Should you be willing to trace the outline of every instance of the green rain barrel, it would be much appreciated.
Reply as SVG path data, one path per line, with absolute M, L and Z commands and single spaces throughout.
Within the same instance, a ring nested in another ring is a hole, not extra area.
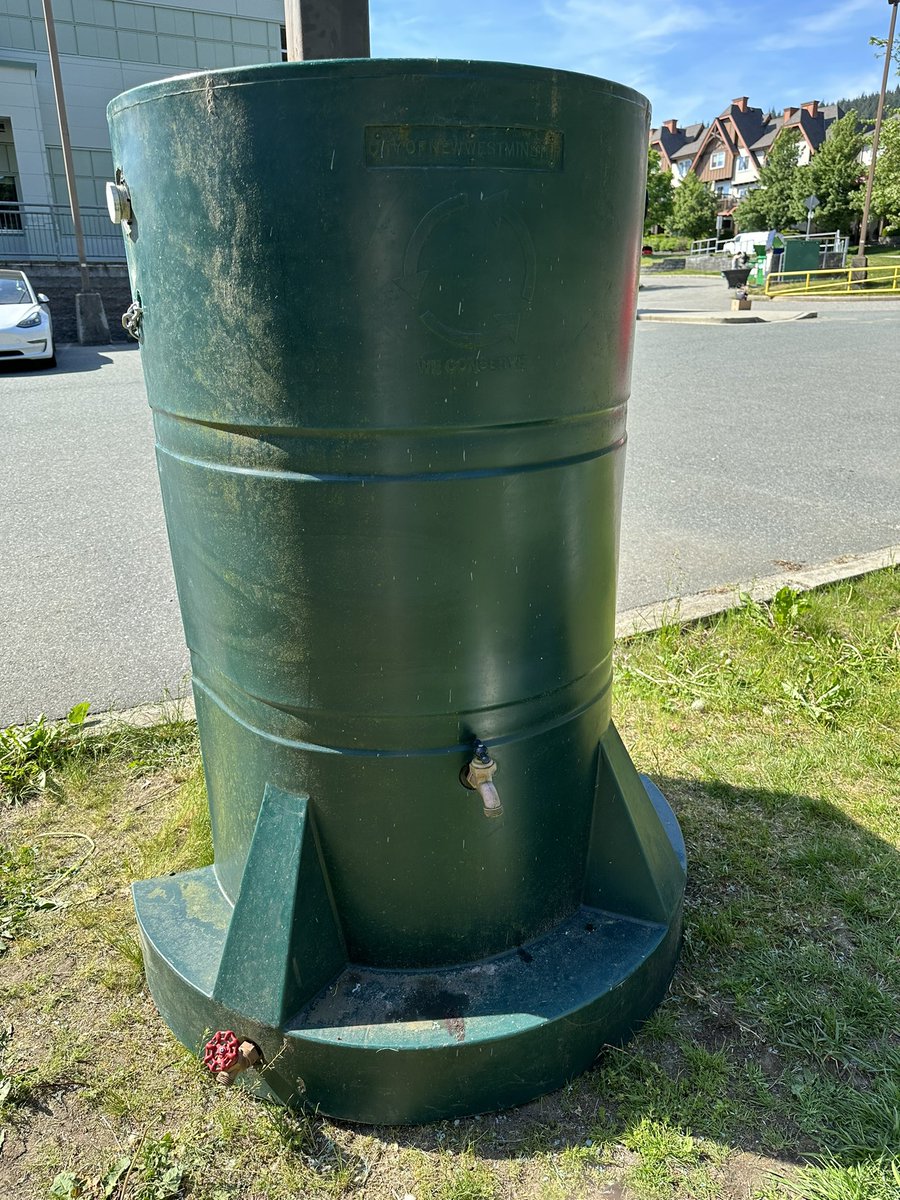
M 113 152 L 134 305 L 130 311 L 154 417 L 161 488 L 193 680 L 215 849 L 215 865 L 137 884 L 134 893 L 149 985 L 162 1016 L 181 1041 L 198 1052 L 217 1030 L 256 1045 L 262 1058 L 239 1079 L 259 1093 L 364 1123 L 418 1122 L 519 1103 L 558 1086 L 589 1065 L 605 1043 L 624 1040 L 663 997 L 678 954 L 685 869 L 683 840 L 663 796 L 635 770 L 610 721 L 618 531 L 646 162 L 648 103 L 637 92 L 597 78 L 523 66 L 473 62 L 346 60 L 270 65 L 189 75 L 136 88 L 110 104 Z

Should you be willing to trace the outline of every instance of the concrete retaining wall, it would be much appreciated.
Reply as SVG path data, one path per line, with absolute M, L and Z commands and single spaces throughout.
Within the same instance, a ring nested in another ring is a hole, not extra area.
M 733 255 L 695 255 L 687 257 L 687 266 L 692 270 L 707 272 L 711 274 L 717 274 L 726 269 L 730 269 Z

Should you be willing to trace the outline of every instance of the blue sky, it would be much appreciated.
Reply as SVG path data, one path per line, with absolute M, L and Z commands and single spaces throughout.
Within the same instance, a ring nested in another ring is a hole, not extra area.
M 702 3 L 650 0 L 410 0 L 371 0 L 372 54 L 380 57 L 409 56 L 494 59 L 557 67 L 600 75 L 635 87 L 651 98 L 654 124 L 675 117 L 683 124 L 714 118 L 734 97 L 746 94 L 754 106 L 780 108 L 814 99 L 826 101 L 879 89 L 883 65 L 867 42 L 870 35 L 886 37 L 890 14 L 886 0 L 823 0 L 822 4 L 708 0 Z

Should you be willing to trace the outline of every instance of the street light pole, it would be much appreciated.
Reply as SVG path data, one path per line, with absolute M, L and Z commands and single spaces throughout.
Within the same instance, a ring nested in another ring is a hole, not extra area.
M 91 289 L 73 161 L 54 19 L 51 0 L 42 0 L 54 94 L 61 140 L 64 168 L 81 278 L 81 292 L 76 295 L 76 320 L 79 342 L 84 343 L 104 343 L 109 341 L 109 330 L 100 294 Z
M 368 0 L 284 0 L 287 58 L 291 61 L 337 58 L 367 58 L 370 52 Z
M 892 57 L 898 5 L 900 0 L 887 0 L 892 9 L 888 38 L 885 53 L 885 63 L 873 135 L 871 160 L 869 166 L 857 257 L 861 266 L 865 265 L 865 248 L 878 147 L 882 123 L 886 91 Z

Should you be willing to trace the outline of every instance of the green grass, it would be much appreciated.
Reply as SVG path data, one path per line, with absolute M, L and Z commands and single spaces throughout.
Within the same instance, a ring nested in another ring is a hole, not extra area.
M 151 730 L 121 728 L 74 736 L 42 762 L 43 787 L 6 796 L 0 852 L 0 1099 L 6 1139 L 0 1159 L 0 1194 L 13 1200 L 42 1197 L 126 1200 L 363 1197 L 367 1200 L 563 1200 L 617 1195 L 642 1200 L 899 1200 L 900 1189 L 900 976 L 897 927 L 900 887 L 900 571 L 889 570 L 802 596 L 789 590 L 690 627 L 671 623 L 618 646 L 614 712 L 636 764 L 655 778 L 679 813 L 690 858 L 684 952 L 667 999 L 628 1047 L 604 1052 L 594 1069 L 553 1095 L 511 1112 L 417 1129 L 354 1128 L 214 1089 L 195 1060 L 166 1033 L 146 994 L 128 894 L 130 880 L 210 862 L 209 825 L 194 726 L 177 717 Z
M 878 259 L 878 265 L 884 263 L 900 262 L 900 251 L 897 247 L 874 245 L 866 245 L 866 256 Z M 848 262 L 858 254 L 858 245 L 855 247 L 850 247 L 847 254 Z

